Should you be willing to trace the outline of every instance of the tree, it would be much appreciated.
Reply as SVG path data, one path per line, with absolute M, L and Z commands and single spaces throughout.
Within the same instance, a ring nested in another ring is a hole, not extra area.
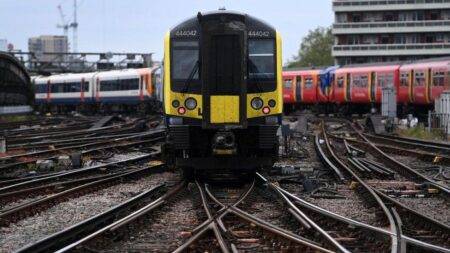
M 331 53 L 332 48 L 334 41 L 332 33 L 331 27 L 326 28 L 322 27 L 319 27 L 314 30 L 310 30 L 307 36 L 303 38 L 300 47 L 299 51 L 297 56 L 294 56 L 292 61 L 288 62 L 287 67 L 289 68 L 302 67 L 325 66 L 329 66 L 334 64 L 334 60 Z

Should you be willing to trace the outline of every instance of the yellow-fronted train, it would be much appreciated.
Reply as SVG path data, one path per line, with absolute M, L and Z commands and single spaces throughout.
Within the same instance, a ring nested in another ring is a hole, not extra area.
M 179 24 L 169 31 L 165 38 L 164 70 L 164 105 L 165 121 L 168 131 L 167 140 L 163 148 L 167 164 L 182 168 L 191 175 L 194 172 L 249 171 L 272 166 L 278 154 L 278 144 L 277 131 L 281 122 L 282 106 L 282 82 L 281 37 L 273 27 L 258 19 L 243 13 L 221 10 L 213 12 L 202 13 Z

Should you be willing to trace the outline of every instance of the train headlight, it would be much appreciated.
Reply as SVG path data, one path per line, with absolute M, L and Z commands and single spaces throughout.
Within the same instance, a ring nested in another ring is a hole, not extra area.
M 252 99 L 251 102 L 251 107 L 256 110 L 260 109 L 261 107 L 262 109 L 263 104 L 263 100 L 261 98 L 257 97 L 256 97 Z
M 265 114 L 269 114 L 270 112 L 270 108 L 268 107 L 264 107 L 262 110 L 263 113 Z
M 268 105 L 273 108 L 274 107 L 276 106 L 276 101 L 272 99 L 268 101 Z
M 189 98 L 185 100 L 185 107 L 190 110 L 192 110 L 196 108 L 197 106 L 197 101 L 193 98 Z

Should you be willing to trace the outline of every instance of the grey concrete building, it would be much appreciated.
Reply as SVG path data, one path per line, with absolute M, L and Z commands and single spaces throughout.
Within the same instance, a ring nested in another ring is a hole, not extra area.
M 0 51 L 7 51 L 7 44 L 8 44 L 6 39 L 4 39 L 0 38 Z
M 28 45 L 29 52 L 34 52 L 36 59 L 34 60 L 41 62 L 60 62 L 65 61 L 66 57 L 61 55 L 57 56 L 49 54 L 43 54 L 46 53 L 68 53 L 68 40 L 67 36 L 61 36 L 46 35 L 42 36 L 29 38 Z
M 450 56 L 450 0 L 333 0 L 332 2 L 335 19 L 333 26 L 333 33 L 335 37 L 335 44 L 332 52 L 338 65 L 376 62 L 412 60 L 435 57 Z

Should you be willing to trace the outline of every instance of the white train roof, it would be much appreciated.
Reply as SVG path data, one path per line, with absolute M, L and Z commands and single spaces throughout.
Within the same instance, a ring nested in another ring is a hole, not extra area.
M 97 72 L 81 73 L 67 73 L 48 76 L 35 76 L 31 79 L 37 84 L 47 83 L 50 80 L 51 83 L 67 82 L 76 81 L 80 81 L 84 78 L 86 80 L 93 79 L 91 78 L 97 77 L 101 79 L 106 79 L 113 78 L 111 79 L 120 78 L 128 78 L 137 77 L 142 74 L 148 74 L 159 68 L 158 67 L 154 67 L 152 68 L 126 69 L 120 70 L 101 71 Z

